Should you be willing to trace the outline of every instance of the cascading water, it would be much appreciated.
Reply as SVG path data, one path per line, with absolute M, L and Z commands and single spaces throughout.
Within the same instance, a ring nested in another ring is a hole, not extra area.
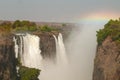
M 59 65 L 64 64 L 62 65 L 68 64 L 66 53 L 65 47 L 63 42 L 63 38 L 61 33 L 59 33 L 58 38 L 58 40 L 55 35 L 53 35 L 55 39 L 56 47 L 56 54 L 57 64 L 61 64 Z
M 26 66 L 40 69 L 41 65 L 41 62 L 42 58 L 40 54 L 41 52 L 39 48 L 39 37 L 38 37 L 34 35 L 27 34 L 26 36 L 23 36 L 24 48 L 23 58 L 24 60 L 23 65 Z
M 14 38 L 15 45 L 15 49 L 16 57 L 18 57 L 18 55 L 19 55 L 22 65 L 27 67 L 41 69 L 42 63 L 41 64 L 42 60 L 41 62 L 42 58 L 42 57 L 40 53 L 41 53 L 41 50 L 39 48 L 40 40 L 38 36 L 28 34 L 24 35 L 22 34 L 17 35 L 19 38 L 19 42 L 20 42 L 18 46 L 17 41 L 17 40 L 18 39 Z
M 47 60 L 45 64 L 44 62 L 45 65 L 48 64 L 50 65 L 44 66 L 44 68 L 41 72 L 40 77 L 41 80 L 69 80 L 67 78 L 67 76 L 68 78 L 67 73 L 66 71 L 68 67 L 68 63 L 65 47 L 63 42 L 63 38 L 61 33 L 60 32 L 57 38 L 54 34 L 53 36 L 55 40 L 56 46 L 56 64 L 51 63 L 48 61 Z M 65 73 L 64 75 L 63 71 L 64 69 Z
M 23 66 L 29 67 L 32 68 L 40 69 L 43 71 L 40 73 L 44 73 L 44 69 L 46 69 L 42 67 L 44 63 L 42 65 L 42 57 L 40 53 L 41 53 L 41 50 L 39 49 L 40 45 L 40 38 L 34 35 L 26 34 L 16 34 L 17 38 L 15 36 L 13 39 L 15 43 L 15 48 L 16 58 L 17 58 L 19 57 Z M 53 35 L 55 39 L 56 47 L 56 57 L 57 63 L 58 64 L 54 65 L 55 66 L 59 64 L 60 65 L 66 65 L 68 63 L 66 53 L 65 47 L 63 42 L 63 38 L 61 33 L 59 33 L 58 38 L 54 35 Z M 39 79 L 45 80 L 44 79 L 40 78 L 41 75 L 39 77 Z M 44 75 L 46 75 L 45 73 Z M 46 70 L 45 71 L 46 73 Z
M 15 47 L 15 57 L 18 58 L 18 47 L 17 40 L 14 36 L 13 40 L 15 44 L 14 49 Z
M 69 55 L 66 57 L 69 57 L 69 64 L 68 62 L 67 66 L 62 66 L 63 64 L 61 63 L 65 62 L 64 58 L 61 53 L 62 49 L 61 51 L 60 45 L 63 48 L 60 44 L 62 43 L 59 41 L 63 39 L 59 37 L 62 36 L 59 34 L 57 39 L 55 35 L 54 37 L 56 42 L 56 47 L 57 55 L 56 53 L 57 61 L 58 64 L 57 65 L 51 64 L 48 62 L 45 64 L 49 64 L 51 65 L 47 65 L 47 69 L 46 67 L 45 70 L 41 72 L 41 78 L 39 79 L 44 80 L 92 80 L 93 66 L 94 63 L 93 62 L 95 54 L 97 42 L 96 44 L 96 31 L 102 26 L 101 22 L 100 24 L 90 24 L 82 23 L 84 24 L 79 24 L 79 27 L 76 29 L 74 29 L 72 30 L 70 35 L 66 41 L 67 41 L 65 45 L 66 45 L 66 50 Z M 62 58 L 59 57 L 62 56 Z
M 40 52 L 41 52 L 39 48 L 40 43 L 39 39 L 40 40 L 38 36 L 28 34 L 24 35 L 18 35 L 19 37 L 20 38 L 14 38 L 15 46 L 16 57 L 20 57 L 22 64 L 23 65 L 29 67 L 40 69 L 41 69 L 41 64 L 43 67 L 41 73 L 39 77 L 40 80 L 81 80 L 92 80 L 93 63 L 93 59 L 95 54 L 96 46 L 96 36 L 95 38 L 96 32 L 95 32 L 98 28 L 95 26 L 87 27 L 88 25 L 86 27 L 82 28 L 79 29 L 82 31 L 73 31 L 66 45 L 66 48 L 68 49 L 65 50 L 65 47 L 63 41 L 62 35 L 60 32 L 57 38 L 55 35 L 53 35 L 55 39 L 56 47 L 56 56 L 57 64 L 53 64 L 48 61 L 42 65 L 41 62 L 43 62 L 42 59 Z M 69 52 L 69 57 L 70 61 L 68 65 L 68 63 L 66 53 L 66 50 L 67 50 L 68 54 Z M 46 65 L 47 63 L 47 67 L 45 66 L 43 66 Z M 18 39 L 20 40 L 18 41 L 17 39 Z M 67 63 L 67 67 L 66 65 Z

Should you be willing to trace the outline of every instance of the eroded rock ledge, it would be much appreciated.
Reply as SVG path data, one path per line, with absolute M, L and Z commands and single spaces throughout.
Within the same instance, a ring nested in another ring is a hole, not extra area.
M 117 44 L 113 41 L 112 40 L 110 36 L 108 36 L 102 43 L 102 44 L 97 47 L 96 57 L 95 58 L 94 63 L 94 67 L 93 80 L 120 80 L 120 48 L 118 48 Z

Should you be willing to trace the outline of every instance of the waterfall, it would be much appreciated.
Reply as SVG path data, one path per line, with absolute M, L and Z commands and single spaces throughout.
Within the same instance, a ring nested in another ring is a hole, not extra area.
M 47 75 L 46 72 L 49 72 L 47 73 L 51 76 L 52 75 L 54 76 L 54 75 L 50 73 L 52 72 L 52 73 L 54 72 L 55 74 L 56 70 L 60 73 L 61 76 L 61 70 L 62 72 L 61 68 L 66 70 L 67 67 L 63 65 L 69 64 L 68 63 L 66 53 L 65 46 L 63 42 L 63 38 L 61 33 L 60 32 L 57 38 L 54 34 L 53 36 L 55 40 L 56 46 L 56 58 L 57 64 L 53 66 L 49 63 L 49 60 L 46 64 L 44 61 L 43 59 L 42 61 L 41 51 L 39 48 L 40 46 L 40 38 L 37 36 L 29 34 L 16 34 L 16 35 L 13 39 L 15 43 L 15 48 L 16 58 L 20 58 L 22 65 L 28 67 L 32 68 L 36 68 L 42 70 L 41 72 L 41 76 L 40 74 L 39 79 L 43 80 L 48 77 L 45 76 Z M 52 70 L 52 71 L 47 71 L 50 67 L 51 68 L 53 68 L 49 70 Z M 47 63 L 47 68 L 43 65 L 46 65 Z M 40 62 L 44 62 L 43 64 Z
M 17 40 L 14 36 L 13 40 L 15 44 L 14 49 L 15 47 L 14 51 L 15 49 L 15 57 L 18 58 L 18 47 Z
M 54 64 L 51 62 L 47 60 L 45 64 L 44 68 L 41 72 L 40 76 L 40 80 L 70 80 L 66 78 L 70 78 L 67 76 L 69 76 L 67 71 L 68 69 L 68 64 L 69 66 L 67 59 L 66 51 L 65 46 L 63 42 L 63 38 L 61 33 L 59 33 L 57 37 L 54 35 L 53 36 L 55 40 L 56 48 L 56 64 Z
M 23 37 L 24 47 L 24 51 L 23 55 L 25 56 L 23 56 L 24 62 L 22 64 L 25 66 L 36 68 L 38 68 L 38 70 L 41 66 L 41 62 L 42 58 L 40 54 L 41 52 L 41 50 L 39 48 L 39 37 L 38 37 L 34 35 L 27 34 L 27 35 Z
M 60 32 L 57 39 L 55 35 L 53 35 L 55 39 L 56 47 L 56 56 L 57 64 L 63 64 L 63 65 L 68 63 L 66 53 L 65 47 L 63 42 L 63 38 L 61 33 Z
M 40 42 L 40 38 L 39 37 L 34 35 L 28 34 L 22 35 L 24 34 L 21 34 L 17 35 L 19 38 L 19 40 L 16 39 L 15 37 L 13 38 L 15 43 L 15 49 L 16 57 L 18 57 L 18 53 L 22 64 L 22 65 L 27 67 L 41 69 L 42 62 L 41 64 L 42 57 L 40 53 L 41 53 L 41 50 L 39 48 L 40 43 L 38 42 Z M 20 42 L 18 46 L 17 44 L 17 41 L 19 41 Z

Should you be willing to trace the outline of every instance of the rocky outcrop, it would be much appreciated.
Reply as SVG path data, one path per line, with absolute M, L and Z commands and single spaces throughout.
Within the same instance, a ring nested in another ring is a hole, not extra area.
M 12 38 L 12 36 L 10 35 L 6 35 L 8 36 L 0 36 L 0 80 L 16 80 L 16 70 L 15 59 L 14 48 L 14 44 Z
M 51 59 L 55 59 L 56 53 L 56 45 L 55 47 L 56 43 L 55 45 L 55 40 L 53 36 L 53 35 L 57 36 L 58 34 L 58 32 L 35 32 L 32 34 L 39 36 L 40 38 L 40 45 L 41 53 L 44 59 L 47 58 Z
M 100 44 L 97 48 L 96 56 L 94 62 L 94 67 L 93 80 L 120 80 L 120 49 L 114 41 L 113 42 L 110 36 L 108 36 L 103 42 L 101 46 Z

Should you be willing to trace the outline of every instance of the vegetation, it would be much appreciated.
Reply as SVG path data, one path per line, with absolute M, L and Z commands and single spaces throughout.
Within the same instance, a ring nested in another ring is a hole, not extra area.
M 11 22 L 7 21 L 6 22 L 2 22 L 0 25 L 0 32 L 1 34 L 5 34 L 11 32 L 11 28 L 12 30 L 11 26 L 12 26 Z
M 12 28 L 16 30 L 14 31 L 33 31 L 37 30 L 37 27 L 35 23 L 33 22 L 25 21 L 21 21 L 17 20 L 13 23 Z
M 106 25 L 105 23 L 104 29 L 99 29 L 101 30 L 97 31 L 97 39 L 98 45 L 102 44 L 102 43 L 105 39 L 107 36 L 111 36 L 112 40 L 120 44 L 120 19 L 118 20 L 110 20 Z
M 63 22 L 62 26 L 66 26 L 65 22 L 64 24 Z
M 0 22 L 0 33 L 6 33 L 15 32 L 28 31 L 40 31 L 44 32 L 42 31 L 46 32 L 50 32 L 55 30 L 57 30 L 52 27 L 47 25 L 39 26 L 37 26 L 36 23 L 28 21 L 22 20 L 24 21 L 17 20 L 16 21 L 12 23 L 13 22 L 7 21 Z
M 39 27 L 39 30 L 45 32 L 50 32 L 55 30 L 55 29 L 47 25 L 46 25 Z
M 20 80 L 39 80 L 38 77 L 40 73 L 40 70 L 38 69 L 25 67 L 23 66 L 21 66 L 18 72 Z
M 16 66 L 20 67 L 19 68 L 18 72 L 18 76 L 17 80 L 39 80 L 38 77 L 40 73 L 40 70 L 39 69 L 31 68 L 23 66 L 22 65 L 19 57 L 17 58 L 16 59 Z

